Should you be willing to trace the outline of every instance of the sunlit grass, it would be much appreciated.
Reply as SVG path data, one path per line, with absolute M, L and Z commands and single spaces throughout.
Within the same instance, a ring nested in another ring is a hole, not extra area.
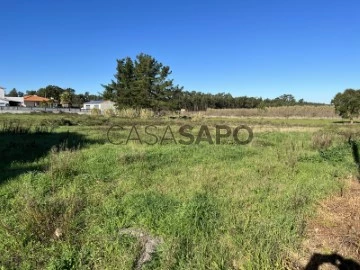
M 246 145 L 238 145 L 229 138 L 217 145 L 203 141 L 198 144 L 184 145 L 172 142 L 152 145 L 136 142 L 114 145 L 107 141 L 108 125 L 86 126 L 62 126 L 57 127 L 52 138 L 44 135 L 36 138 L 50 143 L 40 152 L 35 148 L 33 158 L 22 160 L 16 148 L 7 156 L 14 161 L 2 164 L 3 180 L 0 185 L 0 251 L 0 265 L 6 269 L 131 269 L 138 257 L 141 248 L 136 238 L 119 235 L 120 229 L 129 227 L 142 229 L 165 240 L 149 263 L 144 265 L 144 269 L 282 269 L 284 256 L 287 250 L 296 249 L 301 239 L 306 219 L 311 214 L 316 201 L 334 192 L 338 192 L 342 186 L 341 179 L 356 171 L 346 139 L 335 135 L 330 145 L 320 151 L 313 145 L 313 133 L 308 131 L 284 132 L 271 131 L 256 133 L 252 142 Z M 25 145 L 22 138 L 13 135 L 2 137 L 1 151 L 7 151 L 18 143 Z M 68 133 L 80 136 L 71 144 L 54 135 Z M 193 122 L 195 135 L 203 122 Z M 165 122 L 164 126 L 170 123 L 175 130 L 180 126 L 175 122 Z M 211 134 L 214 135 L 214 127 L 211 122 Z M 157 135 L 161 136 L 163 130 L 159 129 Z

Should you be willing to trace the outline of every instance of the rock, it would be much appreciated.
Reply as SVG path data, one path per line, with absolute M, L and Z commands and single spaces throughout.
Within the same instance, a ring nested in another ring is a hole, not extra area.
M 61 238 L 63 234 L 62 229 L 58 228 L 57 227 L 54 233 L 54 238 L 57 239 Z
M 156 250 L 157 246 L 163 242 L 162 238 L 152 236 L 146 232 L 140 229 L 134 228 L 127 228 L 125 229 L 121 229 L 119 233 L 121 234 L 119 235 L 129 235 L 134 237 L 137 238 L 140 243 L 142 248 L 141 253 L 135 265 L 136 265 L 135 269 L 140 270 L 144 264 L 152 260 L 152 255 Z

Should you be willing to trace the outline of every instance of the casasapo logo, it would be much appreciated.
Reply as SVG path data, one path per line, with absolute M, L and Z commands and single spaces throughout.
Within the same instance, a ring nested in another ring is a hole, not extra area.
M 202 142 L 206 142 L 209 144 L 221 144 L 226 139 L 231 140 L 236 144 L 245 145 L 251 142 L 253 138 L 253 131 L 248 125 L 239 125 L 232 129 L 230 126 L 224 125 L 215 125 L 215 135 L 211 135 L 210 128 L 206 125 L 202 125 L 197 130 L 195 126 L 187 125 L 180 126 L 179 128 L 175 128 L 168 125 L 164 126 L 149 125 L 143 126 L 132 125 L 128 126 L 112 125 L 107 132 L 107 138 L 110 143 L 116 145 L 125 145 L 132 141 L 142 144 L 153 145 L 158 144 L 162 145 L 166 143 L 182 144 L 183 145 L 199 144 Z

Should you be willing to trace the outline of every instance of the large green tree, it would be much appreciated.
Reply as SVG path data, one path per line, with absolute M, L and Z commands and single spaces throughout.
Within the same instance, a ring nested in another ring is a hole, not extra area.
M 34 95 L 38 92 L 35 90 L 27 90 L 26 93 L 26 95 Z
M 16 89 L 14 87 L 8 94 L 7 96 L 10 97 L 18 97 L 18 93 Z
M 49 85 L 44 88 L 41 88 L 36 91 L 36 95 L 43 97 L 49 98 L 53 98 L 54 100 L 59 101 L 60 99 L 61 94 L 65 91 L 64 89 L 58 86 L 53 85 Z
M 118 108 L 130 107 L 138 109 L 139 108 L 150 108 L 154 110 L 158 110 L 172 107 L 171 106 L 171 102 L 174 94 L 179 88 L 173 87 L 173 80 L 169 79 L 168 78 L 171 73 L 169 66 L 165 66 L 150 55 L 140 53 L 134 61 L 129 57 L 117 60 L 117 72 L 114 77 L 116 78 L 109 85 L 102 85 L 105 89 L 103 95 L 105 99 L 113 100 L 116 104 Z
M 360 113 L 360 89 L 358 90 L 350 89 L 346 89 L 343 93 L 339 93 L 335 96 L 331 102 L 335 107 L 335 111 L 343 118 L 347 118 L 351 120 L 350 121 L 352 124 L 353 122 L 354 117 L 358 117 Z

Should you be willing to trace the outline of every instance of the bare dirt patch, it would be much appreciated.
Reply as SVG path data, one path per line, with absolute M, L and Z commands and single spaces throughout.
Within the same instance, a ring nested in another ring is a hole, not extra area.
M 347 187 L 320 203 L 314 218 L 309 221 L 306 228 L 306 236 L 300 250 L 296 253 L 289 254 L 289 262 L 287 268 L 293 270 L 301 269 L 310 270 L 343 269 L 360 270 L 360 183 L 356 180 L 353 179 L 344 181 Z

